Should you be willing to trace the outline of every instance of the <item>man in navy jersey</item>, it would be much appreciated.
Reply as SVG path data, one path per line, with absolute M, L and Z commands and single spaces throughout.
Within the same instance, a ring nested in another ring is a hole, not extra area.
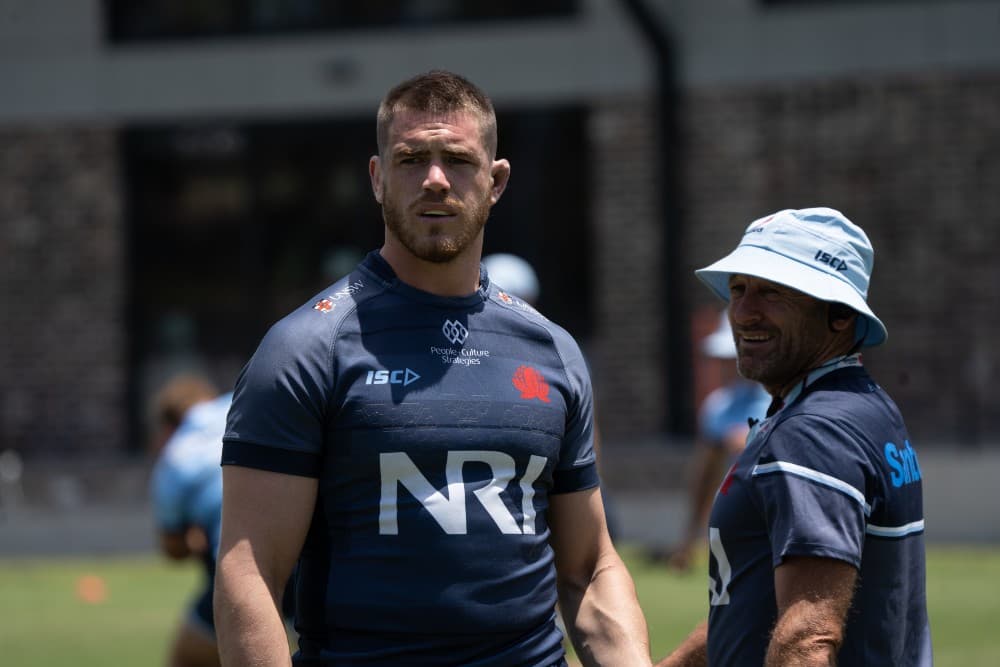
M 659 665 L 780 665 L 921 666 L 933 663 L 926 605 L 921 471 L 913 444 L 895 404 L 864 370 L 858 349 L 883 343 L 887 331 L 866 302 L 874 251 L 865 233 L 835 209 L 783 210 L 751 223 L 735 251 L 696 274 L 728 303 L 740 374 L 763 384 L 773 399 L 765 419 L 752 425 L 745 448 L 718 489 L 709 520 L 710 618 Z
M 491 102 L 477 87 L 455 74 L 434 71 L 403 82 L 387 93 L 378 110 L 378 153 L 368 164 L 374 194 L 383 211 L 386 241 L 352 272 L 311 299 L 271 328 L 238 380 L 224 440 L 223 524 L 216 590 L 216 617 L 223 665 L 461 665 L 495 667 L 564 665 L 564 651 L 554 612 L 557 599 L 576 651 L 586 665 L 649 665 L 648 637 L 631 578 L 608 537 L 595 464 L 590 381 L 578 347 L 570 336 L 522 300 L 494 286 L 480 264 L 485 221 L 507 185 L 510 163 L 496 157 L 496 118 Z M 277 605 L 283 584 L 296 560 L 298 652 L 290 659 Z

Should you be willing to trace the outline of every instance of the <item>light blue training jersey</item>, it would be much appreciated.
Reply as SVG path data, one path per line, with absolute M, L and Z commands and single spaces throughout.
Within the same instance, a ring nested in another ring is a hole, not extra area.
M 740 378 L 735 381 L 714 390 L 705 398 L 699 411 L 699 430 L 709 444 L 720 445 L 729 432 L 738 427 L 745 428 L 748 424 L 748 418 L 757 421 L 764 419 L 771 398 L 763 386 L 756 382 Z
M 222 499 L 222 478 L 220 460 L 227 415 L 233 395 L 228 393 L 215 399 L 197 404 L 188 410 L 178 428 L 165 445 L 154 467 L 152 478 L 152 502 L 154 517 L 159 529 L 165 532 L 178 532 L 193 524 L 204 530 L 210 543 L 210 553 L 213 562 L 218 549 Z

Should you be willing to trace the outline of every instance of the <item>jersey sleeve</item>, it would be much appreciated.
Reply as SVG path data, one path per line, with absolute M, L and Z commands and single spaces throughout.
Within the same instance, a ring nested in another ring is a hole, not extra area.
M 559 463 L 554 472 L 554 482 L 552 493 L 564 493 L 584 490 L 598 486 L 600 482 L 597 469 L 594 444 L 595 432 L 595 421 L 592 388 L 588 368 L 578 346 L 567 334 L 559 350 L 564 361 L 570 393 L 568 398 L 565 434 L 561 447 Z
M 764 511 L 771 543 L 773 566 L 777 566 L 788 556 L 812 556 L 838 559 L 859 567 L 864 541 L 866 517 L 870 512 L 870 503 L 865 494 L 871 472 L 861 444 L 833 422 L 816 416 L 798 415 L 787 419 L 775 427 L 752 472 L 753 489 Z
M 710 446 L 723 448 L 725 439 L 729 437 L 732 431 L 738 428 L 742 430 L 748 428 L 748 419 L 759 420 L 764 418 L 771 399 L 769 395 L 758 385 L 742 381 L 738 384 L 724 386 L 713 390 L 702 402 L 698 415 L 700 436 Z
M 238 378 L 223 440 L 222 465 L 236 465 L 310 477 L 319 477 L 322 457 L 323 433 L 327 407 L 333 388 L 332 345 L 329 321 L 310 316 L 311 311 L 300 309 L 274 326 L 267 334 Z
M 712 447 L 723 447 L 723 442 L 728 430 L 733 427 L 733 421 L 730 412 L 731 399 L 729 391 L 723 386 L 714 390 L 705 397 L 698 412 L 699 429 L 704 441 Z
M 191 521 L 185 505 L 185 500 L 188 496 L 187 489 L 187 481 L 181 471 L 162 458 L 154 466 L 151 482 L 151 501 L 153 517 L 157 528 L 161 531 L 170 533 L 182 531 Z

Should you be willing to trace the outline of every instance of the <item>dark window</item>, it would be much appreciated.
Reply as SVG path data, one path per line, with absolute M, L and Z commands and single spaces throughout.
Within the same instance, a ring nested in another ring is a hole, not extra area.
M 133 372 L 133 426 L 140 429 L 144 402 L 155 385 L 176 369 L 198 366 L 229 388 L 269 325 L 349 271 L 365 253 L 382 245 L 382 215 L 371 193 L 366 163 L 375 150 L 375 119 L 353 120 L 245 124 L 206 124 L 164 127 L 135 127 L 125 131 L 123 140 L 129 226 L 131 367 Z M 586 335 L 590 322 L 588 273 L 590 236 L 586 216 L 584 112 L 578 108 L 516 111 L 500 115 L 500 154 L 512 162 L 512 182 L 488 221 L 485 251 L 519 253 L 535 266 L 542 284 L 540 310 L 581 337 Z
M 574 14 L 579 0 L 534 0 L 527 2 L 512 0 L 495 0 L 491 2 L 469 2 L 465 0 L 369 0 L 349 2 L 322 0 L 105 0 L 105 13 L 108 34 L 113 44 L 154 40 L 266 35 L 386 27 L 417 27 L 447 23 L 561 17 Z

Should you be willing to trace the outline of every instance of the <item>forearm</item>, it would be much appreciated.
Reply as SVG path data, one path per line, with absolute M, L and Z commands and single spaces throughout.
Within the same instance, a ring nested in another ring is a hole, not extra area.
M 697 457 L 692 469 L 688 488 L 690 511 L 685 536 L 688 541 L 696 541 L 704 539 L 707 532 L 708 518 L 716 489 L 719 485 L 725 458 L 724 454 L 721 449 L 699 442 Z
M 856 572 L 854 566 L 843 561 L 811 557 L 787 558 L 775 571 L 775 589 L 778 606 L 778 615 L 767 651 L 765 663 L 768 667 L 799 667 L 836 665 L 837 655 L 844 638 L 846 616 L 853 594 Z
M 289 646 L 285 628 L 277 602 L 282 592 L 279 588 L 272 593 L 259 574 L 252 572 L 235 572 L 221 562 L 217 574 L 214 604 L 216 629 L 222 665 L 226 667 L 286 667 L 291 665 Z
M 692 632 L 672 653 L 658 663 L 655 667 L 705 667 L 707 663 L 707 622 L 702 621 Z
M 639 605 L 632 580 L 620 558 L 616 554 L 606 556 L 589 580 L 581 582 L 560 582 L 560 607 L 572 642 L 583 665 L 618 666 L 650 665 L 648 632 L 645 620 Z
M 712 501 L 713 481 L 717 484 L 717 480 L 709 480 L 705 474 L 695 480 L 689 491 L 690 510 L 684 536 L 685 541 L 691 543 L 698 543 L 704 540 L 707 534 L 707 525 Z
M 779 622 L 774 631 L 768 647 L 765 663 L 765 667 L 822 667 L 835 666 L 837 662 L 837 655 L 841 641 L 839 634 L 834 632 L 826 632 L 819 628 L 802 623 L 788 624 Z

